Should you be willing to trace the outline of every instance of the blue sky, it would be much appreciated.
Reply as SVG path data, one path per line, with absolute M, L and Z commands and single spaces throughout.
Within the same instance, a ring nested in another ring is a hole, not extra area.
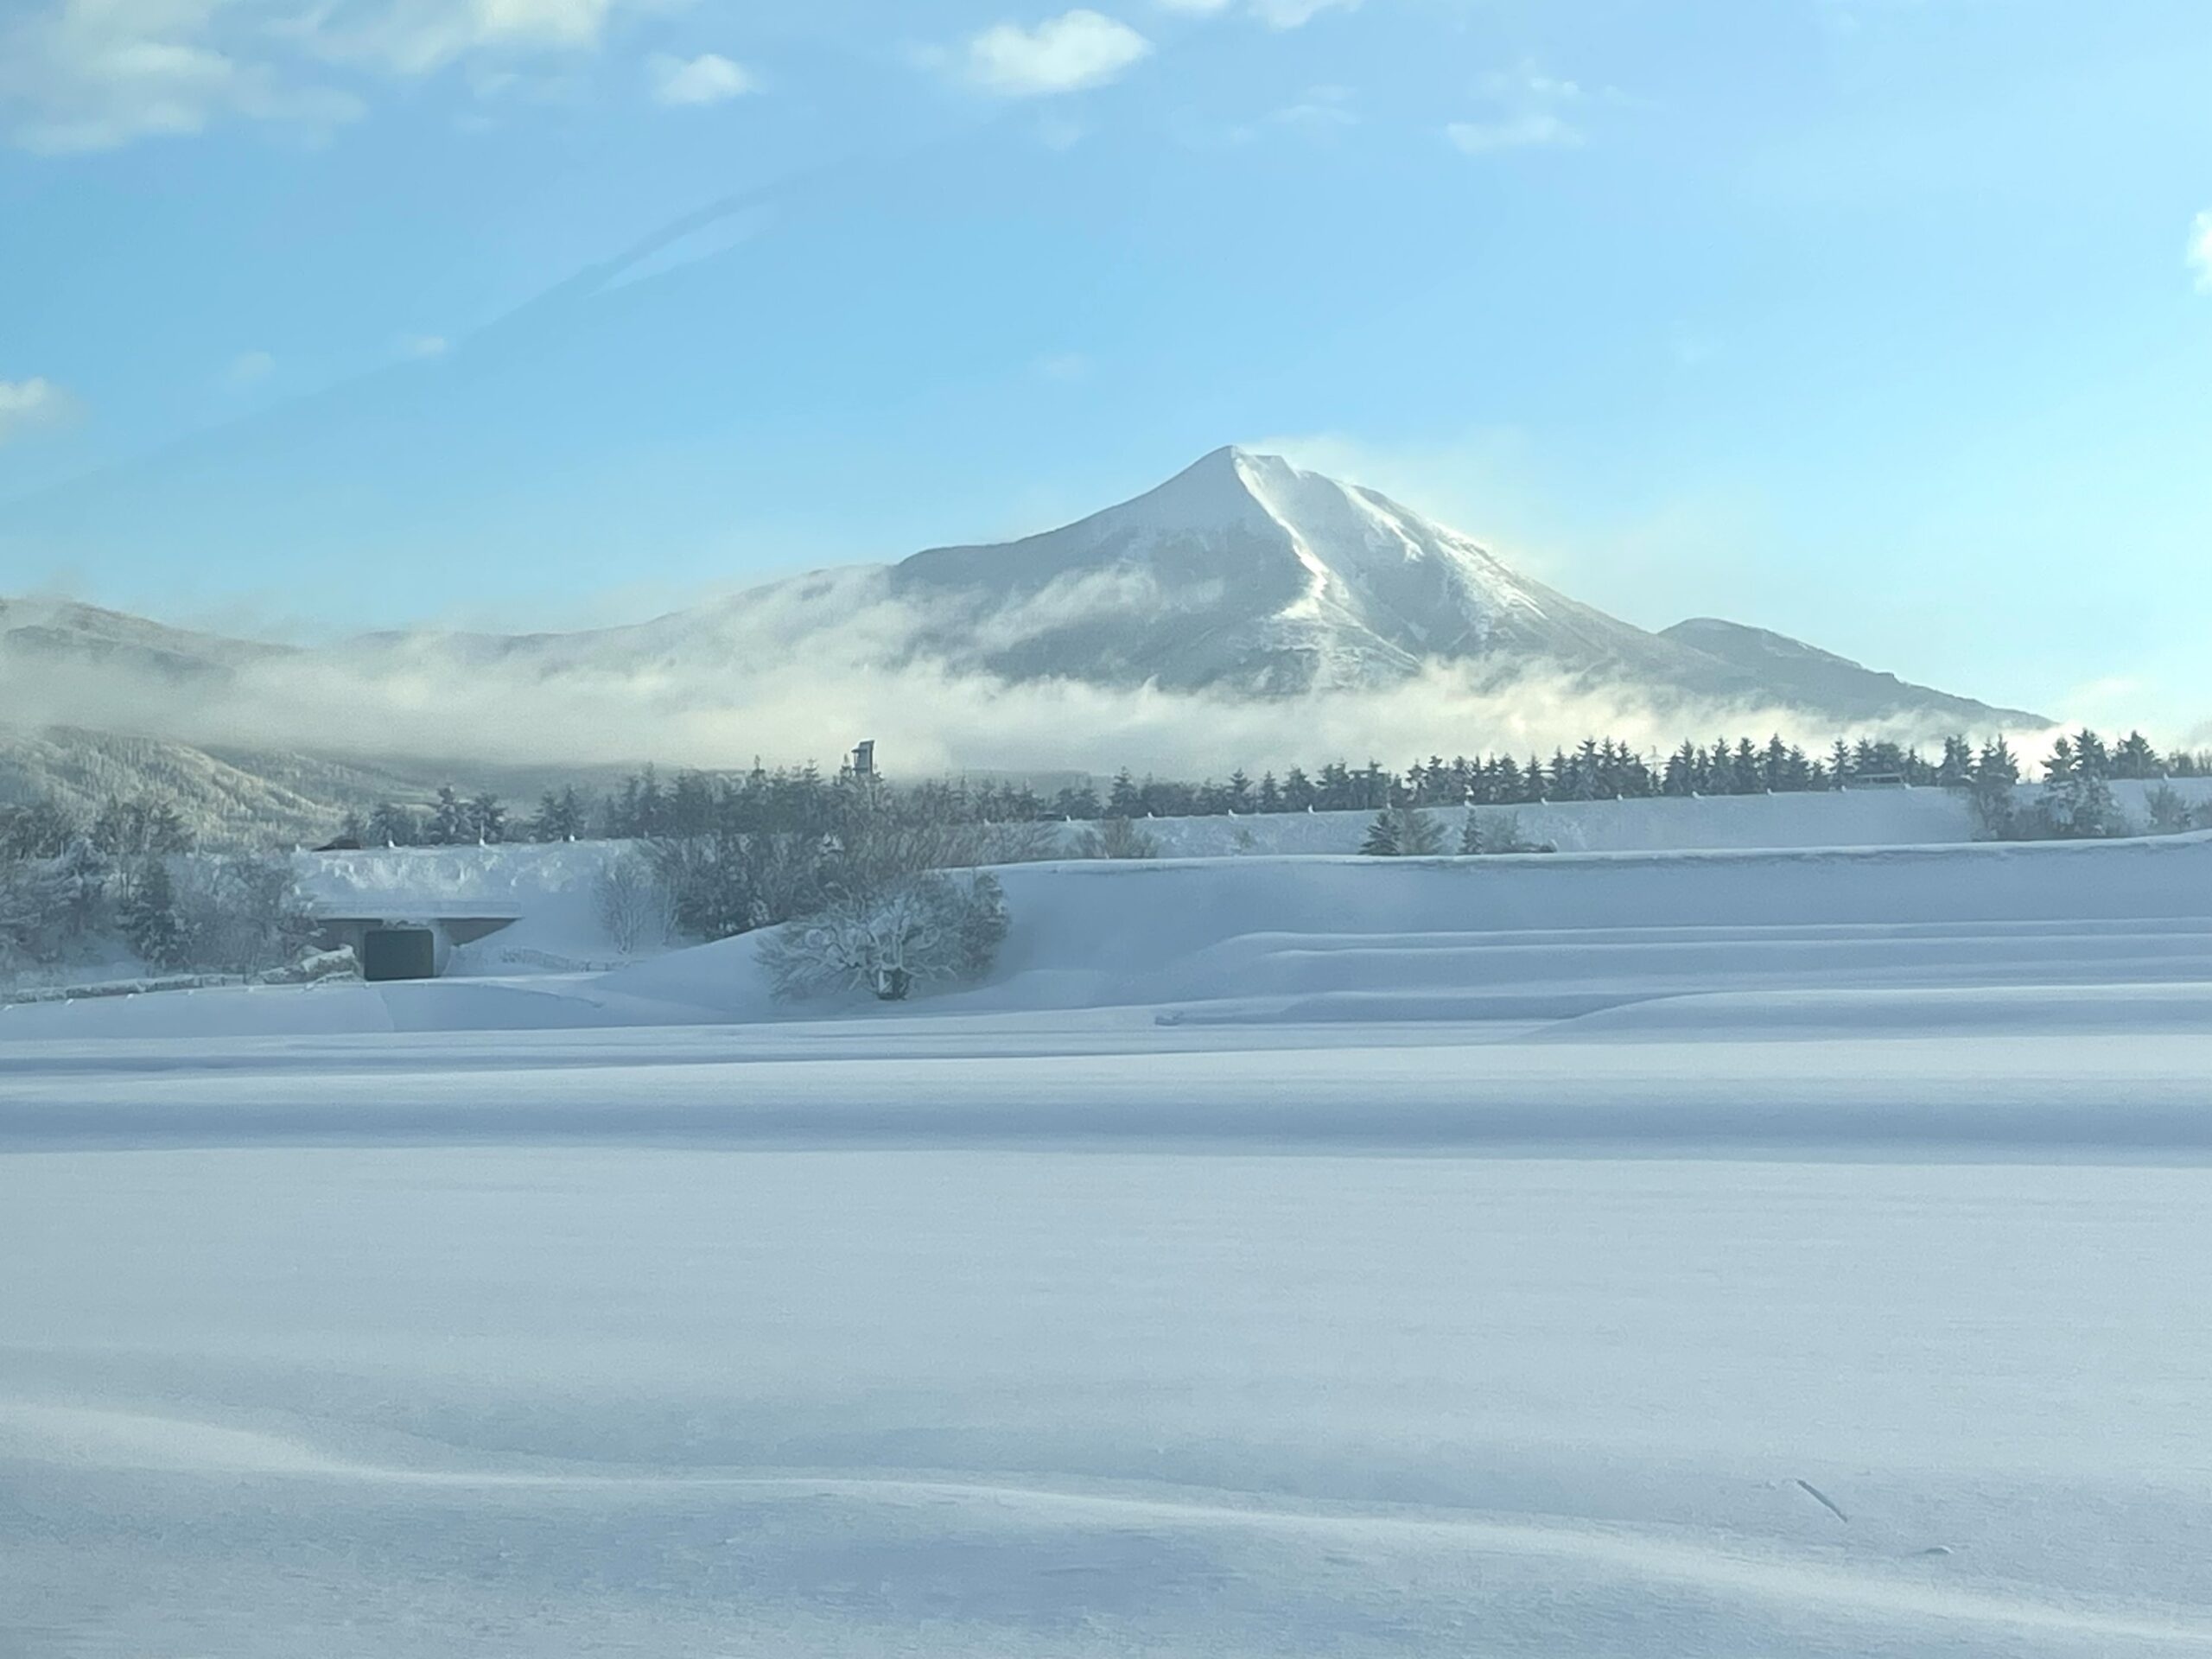
M 1725 613 L 1987 699 L 2184 734 L 2212 716 L 2212 6 L 2177 0 L 1098 0 L 1095 9 L 993 0 L 0 0 L 0 591 L 63 591 L 181 620 L 310 636 L 427 620 L 509 627 L 620 620 L 783 571 L 1033 530 L 1137 492 L 1224 442 L 1273 445 L 1485 536 L 1535 574 L 1644 626 Z

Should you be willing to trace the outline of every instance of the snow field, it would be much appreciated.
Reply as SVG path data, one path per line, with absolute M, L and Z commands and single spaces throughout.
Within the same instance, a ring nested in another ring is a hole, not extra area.
M 1004 873 L 1016 927 L 990 983 L 906 1005 L 773 1010 L 741 938 L 595 974 L 202 993 L 0 1012 L 0 1649 L 35 1656 L 1002 1655 L 2005 1656 L 2212 1655 L 2206 1434 L 2212 1331 L 2200 1316 L 2212 1154 L 2212 836 L 2127 843 L 1396 861 L 1316 857 L 1017 867 Z M 502 849 L 437 854 L 445 900 L 514 899 L 550 954 L 575 925 L 585 853 L 565 877 Z M 398 889 L 410 855 L 367 855 L 347 879 Z

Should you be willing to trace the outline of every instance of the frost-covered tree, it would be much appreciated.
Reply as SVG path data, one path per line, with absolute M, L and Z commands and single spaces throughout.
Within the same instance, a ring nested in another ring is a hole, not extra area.
M 2162 782 L 2147 792 L 2145 804 L 2150 832 L 2155 835 L 2169 835 L 2184 832 L 2192 827 L 2193 817 L 2189 804 L 2170 785 Z
M 218 972 L 253 973 L 290 964 L 311 946 L 319 926 L 288 859 L 264 856 L 237 855 L 188 861 L 176 874 L 176 907 L 184 961 L 191 967 Z
M 88 836 L 92 845 L 109 858 L 120 861 L 188 851 L 194 838 L 174 803 L 164 797 L 143 794 L 128 798 L 110 797 L 95 817 Z
M 600 872 L 594 884 L 594 900 L 601 925 L 619 952 L 627 955 L 654 933 L 665 931 L 669 923 L 670 897 L 650 860 L 632 851 L 609 861 Z
M 186 965 L 186 940 L 178 912 L 175 887 L 165 858 L 149 855 L 133 870 L 128 890 L 118 907 L 118 925 L 126 941 L 142 961 L 156 969 L 172 969 Z
M 958 880 L 933 871 L 906 878 L 870 896 L 842 898 L 817 915 L 786 924 L 764 939 L 760 952 L 777 996 L 788 1001 L 836 990 L 865 990 L 884 1001 L 903 1000 L 917 988 L 975 980 L 987 972 L 1008 928 L 1003 888 L 987 871 Z
M 2088 839 L 2123 836 L 2129 828 L 2106 779 L 2100 772 L 2086 772 L 2077 767 L 2046 779 L 2037 807 L 2049 833 L 2060 838 Z
M 23 804 L 0 805 L 0 861 L 43 860 L 58 856 L 79 834 L 79 823 L 69 812 L 51 800 L 40 799 Z

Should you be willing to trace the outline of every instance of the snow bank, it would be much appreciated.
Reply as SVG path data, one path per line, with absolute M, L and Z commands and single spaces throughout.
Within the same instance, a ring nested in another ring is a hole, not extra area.
M 2128 842 L 1399 860 L 1329 857 L 1044 863 L 1001 870 L 1014 925 L 991 981 L 971 989 L 887 1007 L 864 998 L 782 1007 L 770 998 L 753 936 L 666 953 L 607 973 L 560 973 L 484 962 L 485 953 L 540 950 L 552 963 L 602 947 L 587 935 L 590 879 L 614 848 L 502 849 L 344 856 L 321 889 L 355 906 L 514 904 L 524 919 L 476 946 L 478 978 L 458 982 L 221 991 L 0 1011 L 0 1037 L 75 1038 L 193 1030 L 237 1034 L 375 1030 L 522 1029 L 830 1018 L 918 1018 L 1118 1007 L 1156 1009 L 1162 1020 L 1361 1022 L 1562 1019 L 1658 995 L 1873 987 L 2130 984 L 2212 980 L 2212 834 Z
M 1470 814 L 1490 824 L 1516 823 L 1523 839 L 1567 851 L 1692 850 L 1934 845 L 1972 842 L 1976 829 L 1968 800 L 1956 791 L 1926 787 L 1702 798 L 1662 798 L 1429 810 L 1455 849 L 1461 825 Z M 1375 815 L 1370 811 L 1145 818 L 1141 826 L 1169 857 L 1213 857 L 1251 854 L 1345 854 L 1357 852 Z M 2118 805 L 2139 825 L 2146 820 L 2145 797 L 2158 784 L 2123 780 L 2111 785 Z M 2192 805 L 2212 801 L 2212 779 L 2171 779 L 2170 788 Z M 2017 792 L 2023 807 L 2032 804 L 2040 791 L 2025 785 Z
M 991 985 L 916 1005 L 961 1011 L 1157 1004 L 1218 1005 L 1274 997 L 1270 1017 L 1382 1019 L 1554 1017 L 1632 998 L 1693 989 L 1797 984 L 2133 981 L 2212 976 L 2212 835 L 2119 842 L 1395 860 L 1323 858 L 1058 863 L 1002 869 L 1014 926 Z M 748 938 L 672 954 L 605 977 L 601 988 L 645 1001 L 670 1000 L 748 1020 L 774 1014 Z
M 603 970 L 621 960 L 596 914 L 595 884 L 607 864 L 637 852 L 634 842 L 604 842 L 369 849 L 349 852 L 300 854 L 296 861 L 303 889 L 324 915 L 379 914 L 425 919 L 461 915 L 515 916 L 515 924 L 473 944 L 455 947 L 447 973 L 454 977 L 496 976 Z M 665 948 L 655 939 L 641 955 Z

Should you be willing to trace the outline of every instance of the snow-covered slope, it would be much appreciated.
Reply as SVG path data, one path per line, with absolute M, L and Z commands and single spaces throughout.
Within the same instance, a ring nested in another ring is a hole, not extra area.
M 1214 452 L 1154 491 L 1066 527 L 1008 544 L 942 549 L 914 556 L 894 572 L 893 590 L 950 612 L 931 637 L 936 650 L 969 652 L 978 664 L 1014 679 L 1050 676 L 1274 692 L 1370 684 L 1412 673 L 1427 658 L 1622 669 L 1646 678 L 1717 690 L 1731 677 L 1706 662 L 1516 574 L 1473 541 L 1376 493 L 1295 468 L 1281 459 L 1230 448 Z
M 1829 711 L 1841 720 L 1875 721 L 1904 712 L 1948 717 L 1970 729 L 1988 728 L 1993 712 L 1998 723 L 2015 728 L 2043 724 L 2040 717 L 2018 709 L 1992 709 L 1986 704 L 1905 681 L 1780 633 L 1714 618 L 1694 618 L 1662 631 L 1659 637 L 1718 659 L 1757 681 L 1779 701 L 1791 706 Z
M 284 652 L 284 648 L 173 627 L 148 620 L 68 601 L 0 598 L 0 666 L 27 671 L 44 663 L 101 665 L 114 671 L 187 683 Z

